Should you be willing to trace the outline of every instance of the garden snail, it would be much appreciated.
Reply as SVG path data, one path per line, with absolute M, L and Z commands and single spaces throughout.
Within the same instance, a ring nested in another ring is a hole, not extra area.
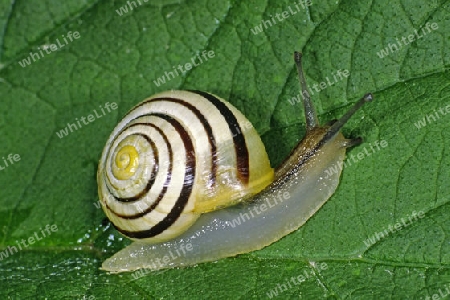
M 346 148 L 361 143 L 361 138 L 346 140 L 339 131 L 350 117 L 366 102 L 372 100 L 372 94 L 366 94 L 340 119 L 323 126 L 319 125 L 317 116 L 308 93 L 301 63 L 301 53 L 295 52 L 294 56 L 301 86 L 306 119 L 306 134 L 289 156 L 274 172 L 271 168 L 262 142 L 248 120 L 229 103 L 211 94 L 198 91 L 166 91 L 145 100 L 133 108 L 114 129 L 107 142 L 101 157 L 97 174 L 100 200 L 103 210 L 119 232 L 136 241 L 102 263 L 102 269 L 115 273 L 146 268 L 154 270 L 182 266 L 186 266 L 261 249 L 300 227 L 319 209 L 334 192 L 339 182 L 340 171 L 328 177 L 325 172 L 331 165 L 344 160 Z

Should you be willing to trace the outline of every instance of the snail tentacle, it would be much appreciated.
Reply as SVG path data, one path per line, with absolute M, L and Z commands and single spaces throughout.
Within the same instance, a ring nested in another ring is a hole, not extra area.
M 294 54 L 294 59 L 296 66 L 301 87 L 302 101 L 304 108 L 305 115 L 306 121 L 306 131 L 309 132 L 315 127 L 319 126 L 319 122 L 315 108 L 311 100 L 309 92 L 307 88 L 307 85 L 302 65 L 302 53 L 295 51 Z

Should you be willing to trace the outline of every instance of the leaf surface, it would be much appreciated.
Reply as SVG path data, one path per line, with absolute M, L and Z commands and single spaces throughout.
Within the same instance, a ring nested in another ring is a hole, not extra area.
M 256 299 L 273 297 L 315 299 L 422 299 L 449 292 L 450 265 L 450 183 L 449 121 L 450 117 L 450 10 L 449 1 L 347 1 L 314 2 L 304 8 L 297 1 L 141 1 L 131 10 L 127 1 L 85 1 L 27 3 L 20 1 L 1 1 L 0 6 L 0 149 L 0 242 L 0 294 L 2 299 L 124 299 Z M 292 56 L 294 49 L 303 52 L 307 81 L 322 124 L 340 116 L 366 92 L 373 92 L 376 98 L 352 118 L 342 131 L 346 137 L 364 136 L 365 142 L 349 151 L 339 187 L 333 196 L 303 227 L 263 250 L 188 268 L 154 272 L 135 280 L 132 274 L 110 275 L 97 269 L 105 259 L 128 244 L 115 229 L 103 226 L 104 214 L 98 206 L 96 169 L 103 146 L 112 129 L 131 107 L 150 95 L 169 89 L 197 89 L 211 92 L 229 100 L 247 116 L 261 134 L 273 165 L 278 166 L 305 133 L 302 105 L 295 100 L 300 91 Z M 179 64 L 184 64 L 205 50 L 214 51 L 215 57 L 158 86 L 155 82 Z M 69 127 L 96 112 L 95 120 L 70 131 Z M 102 114 L 101 109 L 106 102 L 117 103 L 118 109 Z M 7 154 L 18 154 L 21 159 L 10 163 Z M 79 32 L 79 39 L 69 40 L 68 32 Z M 45 232 L 46 225 L 54 225 L 58 230 Z M 387 146 L 377 148 L 376 141 L 385 141 Z M 349 77 L 340 77 L 338 71 L 348 71 Z M 57 52 L 48 50 L 60 41 Z M 69 130 L 67 136 L 61 136 L 61 130 Z M 284 11 L 288 17 L 278 20 Z M 258 25 L 262 31 L 255 34 Z

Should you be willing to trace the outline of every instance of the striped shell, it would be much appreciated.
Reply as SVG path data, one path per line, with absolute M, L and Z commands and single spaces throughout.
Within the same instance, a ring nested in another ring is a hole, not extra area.
M 131 239 L 158 242 L 167 241 L 179 235 L 189 228 L 201 214 L 234 204 L 260 191 L 273 181 L 273 171 L 261 139 L 249 121 L 231 104 L 211 94 L 198 91 L 166 91 L 143 101 L 132 109 L 115 128 L 109 138 L 103 151 L 98 170 L 99 195 L 103 209 L 110 220 L 120 232 Z

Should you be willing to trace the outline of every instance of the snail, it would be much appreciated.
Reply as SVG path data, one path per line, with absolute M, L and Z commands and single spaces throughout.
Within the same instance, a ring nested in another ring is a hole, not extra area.
M 97 176 L 99 195 L 103 210 L 116 229 L 134 242 L 103 262 L 101 269 L 113 273 L 137 270 L 143 268 L 154 270 L 193 265 L 258 250 L 269 245 L 303 225 L 330 197 L 337 188 L 341 170 L 329 176 L 325 171 L 331 166 L 344 160 L 346 148 L 361 144 L 362 138 L 346 139 L 339 130 L 363 104 L 373 99 L 372 93 L 366 94 L 341 118 L 320 127 L 315 110 L 308 93 L 301 60 L 301 53 L 295 52 L 294 57 L 301 87 L 306 118 L 306 134 L 280 166 L 273 170 L 262 142 L 256 131 L 244 115 L 228 102 L 212 94 L 200 91 L 167 91 L 153 96 L 136 105 L 117 125 L 108 139 L 100 159 Z

